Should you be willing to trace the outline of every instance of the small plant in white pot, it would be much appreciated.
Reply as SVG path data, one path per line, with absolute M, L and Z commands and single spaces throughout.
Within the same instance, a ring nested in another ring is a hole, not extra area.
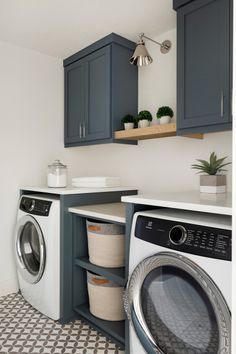
M 160 119 L 160 124 L 166 124 L 170 123 L 170 121 L 174 114 L 172 109 L 168 106 L 162 106 L 161 108 L 160 106 L 156 114 L 157 119 Z
M 200 192 L 207 193 L 225 193 L 226 189 L 226 175 L 219 173 L 227 171 L 223 168 L 232 163 L 230 162 L 226 163 L 224 162 L 227 157 L 225 157 L 218 159 L 216 153 L 212 152 L 210 155 L 209 161 L 198 159 L 199 164 L 192 164 L 193 169 L 199 170 L 198 174 L 199 173 L 205 173 L 200 176 Z
M 134 116 L 129 114 L 128 114 L 124 116 L 122 120 L 122 122 L 124 125 L 124 129 L 127 130 L 132 129 L 134 128 L 134 124 L 136 120 Z
M 141 110 L 143 111 L 140 111 L 137 117 L 138 125 L 140 128 L 144 128 L 149 126 L 151 121 L 152 121 L 152 115 L 149 111 L 145 110 Z

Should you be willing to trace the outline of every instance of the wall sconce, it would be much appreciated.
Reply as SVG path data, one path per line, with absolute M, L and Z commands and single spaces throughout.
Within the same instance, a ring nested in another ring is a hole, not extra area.
M 161 43 L 158 42 L 144 35 L 142 32 L 139 36 L 139 40 L 137 44 L 136 48 L 131 58 L 130 59 L 130 64 L 132 64 L 138 66 L 146 66 L 152 63 L 153 61 L 152 57 L 151 57 L 146 48 L 143 39 L 144 38 L 151 41 L 160 46 L 160 50 L 162 54 L 165 54 L 169 52 L 171 48 L 171 41 L 167 40 L 166 40 Z

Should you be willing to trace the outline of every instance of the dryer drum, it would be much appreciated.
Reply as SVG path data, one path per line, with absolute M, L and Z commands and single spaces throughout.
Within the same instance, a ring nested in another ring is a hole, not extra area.
M 16 240 L 15 239 L 16 255 L 16 259 L 19 266 L 18 269 L 24 279 L 29 283 L 34 284 L 38 282 L 41 278 L 43 274 L 46 260 L 45 257 L 45 245 L 44 240 L 41 229 L 37 222 L 32 216 L 26 215 L 20 219 L 17 225 Z
M 170 252 L 161 252 L 143 260 L 135 269 L 130 278 L 125 295 L 125 310 L 145 350 L 150 354 L 154 353 L 165 354 L 215 354 L 219 353 L 230 354 L 231 315 L 226 302 L 217 286 L 205 271 L 186 257 Z

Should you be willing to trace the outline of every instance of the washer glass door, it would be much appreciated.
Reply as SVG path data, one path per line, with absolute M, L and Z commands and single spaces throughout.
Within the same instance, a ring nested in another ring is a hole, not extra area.
M 44 270 L 46 258 L 45 260 L 45 244 L 42 232 L 40 227 L 36 220 L 32 216 L 28 215 L 20 219 L 17 225 L 16 250 L 17 257 L 18 269 L 23 279 L 30 283 L 37 283 L 42 276 Z
M 231 319 L 230 312 L 226 303 L 220 292 L 214 283 L 206 273 L 194 263 L 187 258 L 179 255 L 168 252 L 164 252 L 148 258 L 141 262 L 132 275 L 128 287 L 126 301 L 129 316 L 132 321 L 137 334 L 145 350 L 149 353 L 180 354 L 207 354 L 230 353 L 230 333 Z

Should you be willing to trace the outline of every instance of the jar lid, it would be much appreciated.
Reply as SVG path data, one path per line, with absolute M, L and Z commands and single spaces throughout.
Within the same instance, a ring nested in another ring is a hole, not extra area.
M 61 160 L 56 160 L 50 165 L 47 166 L 50 167 L 63 168 L 67 168 L 67 166 L 62 164 L 60 161 Z

